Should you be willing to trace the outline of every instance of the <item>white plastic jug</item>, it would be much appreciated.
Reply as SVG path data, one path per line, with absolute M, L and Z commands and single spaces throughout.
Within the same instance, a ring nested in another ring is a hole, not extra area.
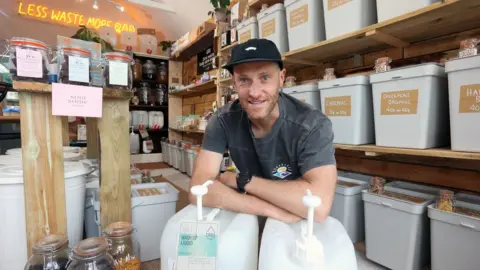
M 216 208 L 202 207 L 202 196 L 208 193 L 208 185 L 214 183 L 210 180 L 201 185 L 192 187 L 191 192 L 197 196 L 197 205 L 189 205 L 170 218 L 163 232 L 160 246 L 161 270 L 184 269 L 211 269 L 226 270 L 230 269 L 241 270 L 256 270 L 258 259 L 258 236 L 259 230 L 257 217 L 253 215 L 242 214 Z
M 311 191 L 307 190 L 307 195 L 303 197 L 303 203 L 309 208 L 308 215 L 308 219 L 295 224 L 289 224 L 273 219 L 268 218 L 264 229 L 260 249 L 259 270 L 275 270 L 282 269 L 295 270 L 299 269 L 306 270 L 356 270 L 357 266 L 356 257 L 353 245 L 346 231 L 341 223 L 334 218 L 328 217 L 323 223 L 314 223 L 314 208 L 319 206 L 321 203 L 320 197 L 312 196 Z

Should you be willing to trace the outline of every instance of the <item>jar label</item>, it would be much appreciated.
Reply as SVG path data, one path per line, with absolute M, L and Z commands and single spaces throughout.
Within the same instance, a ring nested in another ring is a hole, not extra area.
M 386 92 L 381 92 L 381 108 L 380 115 L 398 115 L 417 114 L 418 100 L 418 89 L 409 90 Z
M 29 49 L 24 49 L 16 46 L 16 62 L 17 76 L 35 78 L 42 78 L 43 76 L 42 55 L 40 51 L 33 50 Z
M 276 20 L 274 19 L 272 19 L 262 24 L 262 37 L 264 38 L 269 36 L 275 33 L 276 31 Z
M 459 113 L 480 113 L 480 84 L 474 84 L 470 85 L 464 85 L 460 87 Z
M 127 63 L 123 63 L 115 61 L 109 61 L 109 84 L 113 85 L 126 86 L 128 85 L 128 68 L 129 68 Z
M 243 32 L 240 36 L 240 43 L 243 43 L 251 39 L 252 35 L 252 34 L 251 30 L 247 30 L 249 31 Z
M 82 57 L 72 56 L 68 56 L 68 70 L 69 80 L 71 81 L 89 83 L 90 81 L 90 76 L 89 72 L 90 66 L 90 62 L 88 58 Z
M 351 116 L 351 96 L 339 96 L 335 97 L 326 97 L 325 100 L 325 114 L 330 117 L 343 116 Z
M 205 270 L 216 270 L 219 226 L 219 223 L 215 221 L 185 221 L 180 224 L 180 231 L 178 237 L 178 249 L 176 264 L 176 269 Z
M 331 10 L 352 1 L 353 0 L 328 0 L 328 10 Z
M 304 5 L 291 11 L 290 14 L 290 20 L 289 25 L 290 23 L 290 28 L 292 28 L 298 25 L 304 24 L 304 23 L 308 22 L 309 17 L 308 16 L 308 4 L 306 4 Z

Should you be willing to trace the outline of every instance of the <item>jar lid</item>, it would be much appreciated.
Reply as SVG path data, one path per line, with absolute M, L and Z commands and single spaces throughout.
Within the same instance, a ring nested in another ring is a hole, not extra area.
M 71 52 L 75 52 L 86 55 L 87 56 L 91 56 L 91 52 L 88 50 L 78 48 L 70 47 L 66 47 L 62 49 L 65 51 Z
M 82 258 L 87 258 L 94 257 L 106 252 L 108 248 L 108 243 L 106 239 L 102 237 L 95 237 L 93 238 L 89 238 L 81 241 L 77 243 L 73 249 L 73 252 L 74 256 Z
M 15 37 L 11 39 L 9 44 L 11 45 L 18 46 L 25 46 L 29 47 L 36 48 L 48 49 L 49 47 L 47 44 L 41 41 L 33 39 L 20 37 Z
M 130 234 L 133 230 L 132 224 L 128 222 L 114 222 L 116 223 L 112 223 L 104 230 L 105 234 L 109 237 L 119 237 L 124 236 Z
M 39 254 L 55 252 L 68 246 L 68 239 L 66 236 L 62 235 L 55 234 L 51 234 L 46 236 L 42 238 L 34 244 L 33 248 L 32 246 L 33 253 L 41 253 Z
M 106 59 L 113 60 L 123 60 L 129 62 L 133 61 L 132 60 L 132 58 L 126 54 L 118 52 L 107 52 L 109 53 L 104 53 L 103 55 Z

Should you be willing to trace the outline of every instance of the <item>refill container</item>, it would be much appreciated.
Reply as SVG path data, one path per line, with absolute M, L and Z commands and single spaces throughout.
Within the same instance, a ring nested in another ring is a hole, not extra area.
M 316 83 L 312 83 L 310 84 L 306 84 L 294 86 L 293 87 L 283 88 L 283 93 L 288 94 L 296 98 L 301 101 L 305 102 L 311 105 L 315 108 L 320 110 L 320 93 L 319 91 Z
M 282 54 L 289 51 L 288 42 L 288 35 L 285 9 L 284 4 L 278 3 L 257 14 L 258 26 L 259 34 L 259 38 L 266 39 L 270 40 L 275 43 L 280 53 Z
M 480 79 L 479 75 L 480 69 L 480 55 L 477 55 L 468 57 L 451 60 L 446 62 L 445 66 L 448 78 L 450 113 L 451 148 L 455 151 L 480 152 L 480 125 L 472 123 L 480 123 Z
M 480 248 L 480 216 L 472 216 L 457 212 L 448 212 L 437 209 L 434 204 L 428 205 L 428 215 L 430 219 L 431 231 L 431 259 L 432 269 L 439 270 L 448 270 L 452 269 L 461 270 L 477 269 L 480 264 L 480 258 L 477 253 Z M 468 194 L 460 193 L 455 196 L 455 207 L 480 212 L 480 196 Z
M 395 69 L 385 72 L 370 75 L 370 82 L 372 82 L 376 146 L 413 148 L 422 149 L 445 146 L 450 142 L 449 133 L 448 96 L 446 75 L 443 67 L 433 63 L 427 63 L 404 68 Z
M 350 144 L 357 145 L 374 143 L 375 139 L 372 95 L 370 81 L 368 76 L 357 76 L 331 80 L 321 81 L 317 84 L 320 91 L 322 112 L 331 120 L 335 136 L 334 143 L 343 144 Z
M 326 31 L 326 38 L 329 39 L 341 36 L 361 29 L 377 22 L 375 0 L 323 0 Z
M 243 43 L 251 39 L 257 39 L 259 36 L 258 29 L 258 25 L 257 18 L 255 17 L 251 17 L 238 24 L 237 26 L 237 30 L 239 39 L 239 43 Z
M 179 169 L 179 150 L 177 145 L 175 144 L 171 144 L 172 153 L 173 153 L 172 157 L 173 157 L 172 165 L 175 169 Z
M 297 270 L 309 269 L 307 270 L 321 269 L 356 270 L 357 266 L 356 258 L 354 248 L 347 233 L 341 223 L 335 219 L 331 217 L 321 223 L 314 223 L 314 208 L 320 206 L 321 202 L 320 198 L 312 195 L 308 189 L 306 195 L 302 200 L 305 206 L 308 207 L 308 219 L 295 224 L 288 224 L 268 217 L 263 233 L 260 251 L 259 266 L 258 270 L 276 270 L 280 269 Z
M 174 167 L 175 159 L 176 159 L 174 151 L 174 146 L 173 142 L 171 142 L 168 144 L 169 158 L 169 165 L 173 167 Z
M 170 218 L 163 232 L 160 245 L 161 265 L 161 269 L 171 269 L 171 265 L 176 263 L 178 251 L 178 242 L 181 224 L 185 222 L 192 222 L 193 225 L 199 222 L 219 222 L 219 232 L 215 232 L 218 238 L 216 251 L 216 269 L 257 270 L 258 254 L 258 239 L 259 229 L 257 216 L 238 213 L 233 212 L 216 208 L 215 209 L 203 207 L 202 202 L 202 197 L 207 194 L 209 185 L 214 183 L 210 180 L 201 185 L 191 187 L 191 193 L 198 198 L 196 205 L 189 205 Z
M 325 29 L 323 7 L 322 2 L 317 0 L 286 0 L 285 4 L 287 19 L 288 41 L 290 51 L 309 46 L 321 41 L 325 40 Z
M 378 17 L 378 22 L 382 22 L 402 15 L 425 7 L 429 5 L 437 2 L 441 2 L 441 0 L 404 0 L 400 1 L 396 0 L 376 0 L 377 11 Z

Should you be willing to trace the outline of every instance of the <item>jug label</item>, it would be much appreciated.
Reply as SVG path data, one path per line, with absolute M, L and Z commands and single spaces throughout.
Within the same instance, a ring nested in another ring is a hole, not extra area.
M 388 92 L 381 92 L 381 115 L 401 115 L 416 114 L 418 105 L 418 88 L 413 90 L 394 91 Z
M 308 4 L 306 4 L 290 12 L 290 28 L 292 28 L 298 25 L 300 25 L 307 22 L 309 18 L 308 17 Z
M 326 97 L 325 100 L 325 113 L 326 115 L 331 117 L 340 116 L 351 116 L 351 96 L 338 96 L 336 97 Z
M 328 0 L 328 10 L 331 10 L 352 1 L 353 0 Z
M 249 40 L 250 38 L 251 40 L 252 33 L 251 35 L 251 30 L 249 30 L 245 32 L 240 35 L 240 43 L 243 43 Z
M 470 85 L 464 85 L 460 87 L 459 113 L 480 113 L 480 84 L 474 84 Z
M 188 221 L 180 223 L 180 230 L 178 238 L 178 249 L 176 264 L 176 269 L 203 270 L 216 270 L 216 262 L 218 242 L 219 223 L 214 221 Z
M 264 38 L 269 36 L 275 33 L 276 31 L 275 27 L 276 27 L 275 19 L 272 19 L 262 24 L 262 37 Z

